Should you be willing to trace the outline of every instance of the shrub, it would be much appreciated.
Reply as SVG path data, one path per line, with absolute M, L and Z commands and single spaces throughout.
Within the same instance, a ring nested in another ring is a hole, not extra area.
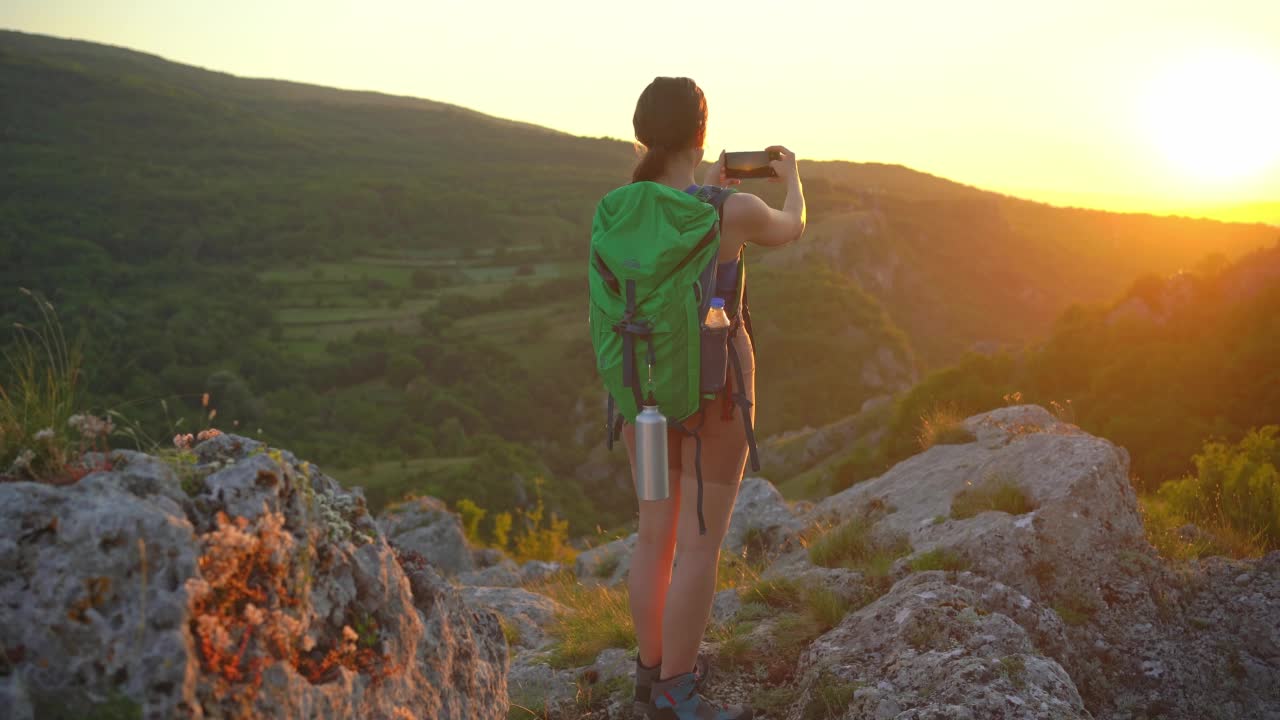
M 1166 503 L 1172 512 L 1214 534 L 1240 537 L 1262 552 L 1280 548 L 1280 441 L 1280 426 L 1272 425 L 1252 430 L 1235 446 L 1219 441 L 1206 442 L 1194 459 L 1196 473 L 1166 484 L 1157 491 L 1157 497 Z
M 900 536 L 884 539 L 873 539 L 870 532 L 872 522 L 863 518 L 855 518 L 828 532 L 813 543 L 809 549 L 810 560 L 817 565 L 827 567 L 842 567 L 859 570 L 872 577 L 886 577 L 894 560 L 910 552 L 910 545 L 906 538 Z
M 469 499 L 463 498 L 456 503 L 455 509 L 459 513 L 466 537 L 472 543 L 478 545 L 482 544 L 479 531 L 479 524 L 488 512 Z
M 977 438 L 963 425 L 964 417 L 954 405 L 937 405 L 921 417 L 917 437 L 921 449 L 926 450 L 937 444 L 963 444 L 972 442 Z
M 523 522 L 519 532 L 514 539 L 514 554 L 516 561 L 521 563 L 531 560 L 553 561 L 565 563 L 571 562 L 576 554 L 568 544 L 568 521 L 559 518 L 553 513 L 547 513 L 541 493 L 542 479 L 535 479 L 536 502 L 532 510 L 518 510 Z
M 1016 482 L 1011 478 L 998 474 L 987 475 L 980 485 L 966 487 L 953 498 L 951 505 L 951 517 L 957 519 L 970 518 L 989 510 L 993 510 L 1015 515 L 1027 513 L 1035 509 L 1035 505 Z

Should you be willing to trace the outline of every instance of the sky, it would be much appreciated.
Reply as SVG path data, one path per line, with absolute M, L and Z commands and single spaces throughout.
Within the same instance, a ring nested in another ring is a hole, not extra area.
M 114 44 L 237 75 L 274 78 L 428 98 L 581 135 L 631 139 L 634 102 L 646 84 L 659 75 L 692 76 L 704 90 L 709 104 L 708 152 L 786 145 L 801 158 L 897 163 L 976 186 L 1057 204 L 1280 222 L 1280 0 L 1078 0 L 1046 4 L 1021 0 L 814 2 L 773 0 L 612 2 L 397 0 L 229 0 L 209 4 L 164 0 L 3 0 L 0 27 Z

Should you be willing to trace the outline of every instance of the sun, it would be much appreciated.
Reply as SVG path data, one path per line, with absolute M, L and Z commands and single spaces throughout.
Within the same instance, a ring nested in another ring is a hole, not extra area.
M 1280 67 L 1255 56 L 1233 51 L 1213 51 L 1190 57 L 1171 67 L 1153 84 L 1145 98 L 1145 118 L 1143 123 L 1150 140 L 1171 164 L 1194 179 L 1211 183 L 1237 181 L 1255 176 L 1280 162 Z

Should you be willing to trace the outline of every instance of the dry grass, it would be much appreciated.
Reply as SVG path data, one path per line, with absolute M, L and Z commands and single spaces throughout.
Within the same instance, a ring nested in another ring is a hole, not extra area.
M 629 607 L 629 595 L 625 587 L 611 587 L 583 584 L 570 574 L 562 573 L 529 589 L 549 596 L 566 608 L 549 630 L 556 641 L 549 660 L 552 667 L 564 668 L 581 666 L 593 662 L 600 652 L 609 648 L 635 648 L 636 640 Z
M 927 450 L 935 445 L 948 444 L 962 444 L 973 442 L 976 438 L 963 424 L 965 416 L 955 405 L 947 404 L 936 406 L 921 417 L 917 437 L 921 450 Z
M 1000 474 L 990 474 L 979 485 L 970 485 L 956 495 L 951 502 L 951 517 L 957 519 L 966 519 L 991 510 L 1017 515 L 1033 511 L 1036 506 L 1013 478 Z
M 1257 558 L 1267 553 L 1267 547 L 1261 535 L 1245 533 L 1227 524 L 1211 523 L 1195 526 L 1198 531 L 1180 532 L 1189 523 L 1186 518 L 1174 510 L 1168 502 L 1153 494 L 1139 495 L 1139 508 L 1142 515 L 1146 538 L 1163 558 L 1175 561 L 1185 561 L 1215 555 L 1221 555 L 1236 558 Z

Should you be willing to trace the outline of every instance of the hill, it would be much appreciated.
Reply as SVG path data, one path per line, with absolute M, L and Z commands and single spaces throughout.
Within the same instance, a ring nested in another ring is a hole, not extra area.
M 581 138 L 432 101 L 228 76 L 120 48 L 0 31 L 0 88 L 5 117 L 0 146 L 0 286 L 41 290 L 88 349 L 83 378 L 89 406 L 121 411 L 148 442 L 213 422 L 295 448 L 329 467 L 343 482 L 365 484 L 375 505 L 420 488 L 456 502 L 465 492 L 490 509 L 533 503 L 533 479 L 542 475 L 548 504 L 582 530 L 626 516 L 626 503 L 613 482 L 621 460 L 599 457 L 596 387 L 581 326 L 582 256 L 594 201 L 625 180 L 634 157 L 628 142 Z M 804 242 L 783 251 L 750 253 L 759 356 L 761 431 L 767 435 L 837 420 L 850 408 L 909 386 L 918 370 L 945 364 L 976 343 L 1018 343 L 1038 336 L 1066 305 L 1118 293 L 1147 262 L 1157 271 L 1193 262 L 1211 250 L 1230 258 L 1274 235 L 1268 228 L 1053 208 L 999 196 L 894 165 L 804 162 L 812 228 Z M 32 323 L 39 316 L 21 294 L 0 292 L 0 323 Z M 788 358 L 807 357 L 807 372 L 797 374 Z M 776 203 L 778 189 L 767 185 L 760 194 Z

